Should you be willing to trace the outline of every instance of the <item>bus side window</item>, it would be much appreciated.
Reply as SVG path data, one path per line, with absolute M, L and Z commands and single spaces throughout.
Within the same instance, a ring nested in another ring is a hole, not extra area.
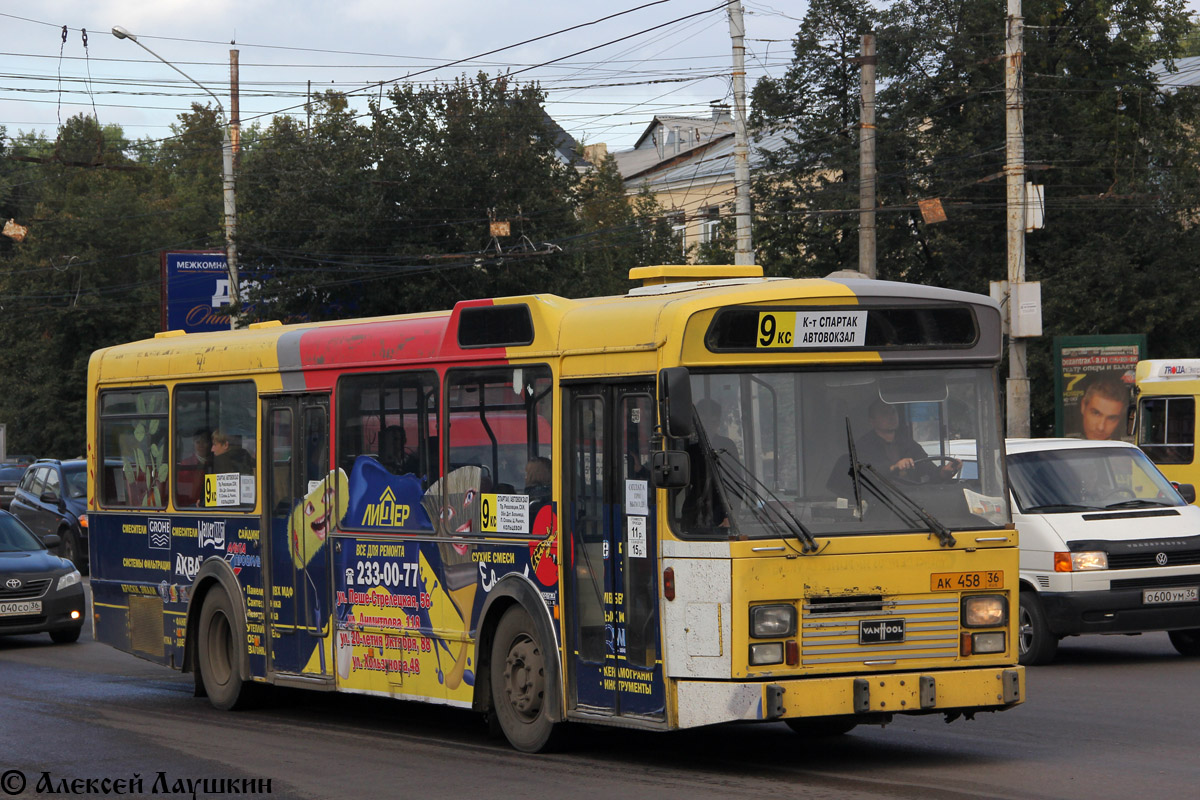
M 447 384 L 449 469 L 463 468 L 459 475 L 470 477 L 474 485 L 449 487 L 446 503 L 453 503 L 455 494 L 528 494 L 526 473 L 530 459 L 550 454 L 552 428 L 550 396 L 552 384 L 549 368 L 544 367 L 499 368 L 454 371 L 449 374 Z M 500 530 L 496 524 L 486 525 L 479 517 L 479 503 L 469 510 L 471 518 L 463 521 L 457 532 L 526 533 L 530 530 Z

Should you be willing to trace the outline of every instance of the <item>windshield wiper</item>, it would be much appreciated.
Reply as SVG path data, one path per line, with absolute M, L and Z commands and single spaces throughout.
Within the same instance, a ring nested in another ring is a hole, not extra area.
M 1136 508 L 1143 507 L 1172 507 L 1175 505 L 1171 503 L 1141 498 L 1136 498 L 1105 505 L 1104 509 Z
M 952 547 L 956 545 L 956 540 L 948 528 L 889 480 L 870 464 L 863 464 L 857 460 L 853 442 L 851 423 L 846 417 L 847 433 L 851 441 L 849 449 L 850 461 L 850 474 L 855 478 L 856 501 L 859 481 L 870 490 L 899 518 L 912 527 L 920 527 L 912 521 L 914 516 L 926 525 L 938 538 L 941 546 Z M 910 513 L 906 514 L 902 508 L 901 503 Z M 895 502 L 894 498 L 899 499 L 900 503 Z
M 813 553 L 820 549 L 811 533 L 792 512 L 787 505 L 753 474 L 730 463 L 737 462 L 737 458 L 725 450 L 718 451 L 710 450 L 722 483 L 728 485 L 733 494 L 751 510 L 755 517 L 772 530 L 782 530 L 796 538 L 801 544 L 801 553 Z
M 1062 513 L 1076 511 L 1096 511 L 1101 509 L 1095 506 L 1068 504 L 1046 504 L 1044 505 L 1032 506 L 1023 508 L 1022 511 L 1026 513 Z

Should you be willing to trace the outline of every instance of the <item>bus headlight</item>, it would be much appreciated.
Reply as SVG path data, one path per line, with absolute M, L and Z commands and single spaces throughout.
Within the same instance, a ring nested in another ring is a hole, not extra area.
M 793 605 L 762 605 L 751 607 L 751 616 L 750 635 L 754 638 L 780 638 L 792 635 L 795 631 L 796 621 L 796 611 Z
M 1103 570 L 1108 569 L 1107 553 L 1102 551 L 1082 551 L 1078 552 L 1055 552 L 1054 557 L 1055 572 L 1066 572 L 1096 570 Z
M 986 632 L 976 633 L 972 635 L 972 649 L 974 654 L 1002 653 L 1005 649 L 1005 632 L 1001 631 L 995 632 Z
M 1007 623 L 1007 600 L 1001 595 L 974 595 L 962 598 L 962 624 L 967 628 L 990 627 L 997 627 Z

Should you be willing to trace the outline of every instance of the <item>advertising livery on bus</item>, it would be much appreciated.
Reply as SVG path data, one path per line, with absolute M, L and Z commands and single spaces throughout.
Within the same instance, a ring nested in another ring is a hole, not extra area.
M 878 281 L 764 279 L 758 267 L 662 266 L 633 269 L 629 277 L 644 284 L 621 296 L 574 300 L 538 295 L 461 302 L 450 312 L 293 325 L 259 322 L 244 330 L 184 335 L 176 331 L 95 352 L 89 370 L 89 511 L 96 639 L 196 676 L 196 689 L 220 708 L 234 708 L 269 685 L 352 692 L 471 708 L 492 716 L 514 747 L 545 750 L 575 721 L 666 731 L 733 721 L 782 721 L 803 733 L 838 733 L 900 714 L 940 714 L 949 719 L 1012 707 L 1024 699 L 1024 675 L 1016 656 L 1017 542 L 1008 507 L 996 382 L 1002 335 L 998 306 L 980 295 Z M 946 443 L 975 441 L 979 471 L 964 478 Z

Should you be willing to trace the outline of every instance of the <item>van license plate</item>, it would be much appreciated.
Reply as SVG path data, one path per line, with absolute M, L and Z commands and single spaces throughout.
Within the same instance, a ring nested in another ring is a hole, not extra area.
M 1200 601 L 1200 587 L 1180 587 L 1176 588 L 1149 589 L 1143 591 L 1143 604 L 1162 604 L 1192 602 Z
M 34 615 L 40 615 L 42 612 L 42 602 L 40 601 L 22 601 L 0 602 L 0 617 L 8 617 Z

